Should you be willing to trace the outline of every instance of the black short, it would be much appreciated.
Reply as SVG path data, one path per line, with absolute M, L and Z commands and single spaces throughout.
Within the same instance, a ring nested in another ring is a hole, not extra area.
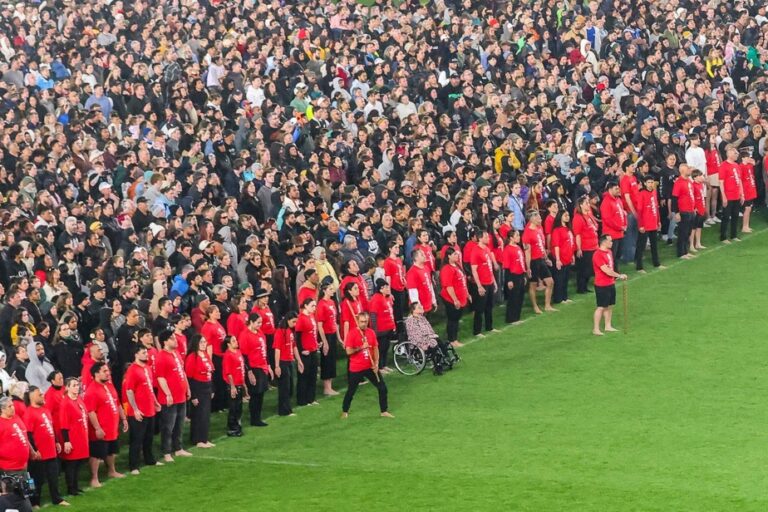
M 110 455 L 116 455 L 119 450 L 119 445 L 118 440 L 108 441 L 98 440 L 94 440 L 89 442 L 90 457 L 103 460 Z
M 703 215 L 698 215 L 697 213 L 694 223 L 694 228 L 703 228 L 707 217 Z
M 551 278 L 551 273 L 546 263 L 545 259 L 541 258 L 539 259 L 531 260 L 530 264 L 531 270 L 531 282 L 542 280 L 547 278 Z
M 754 205 L 754 200 L 745 200 L 743 207 L 753 207 Z
M 595 294 L 597 307 L 607 307 L 615 305 L 616 301 L 616 289 L 615 285 L 610 285 L 608 286 L 595 286 Z

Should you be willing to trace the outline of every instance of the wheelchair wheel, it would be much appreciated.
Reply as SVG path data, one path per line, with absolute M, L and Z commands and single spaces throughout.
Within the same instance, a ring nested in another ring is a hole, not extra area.
M 427 359 L 423 350 L 415 344 L 409 341 L 405 341 L 396 345 L 394 349 L 394 360 L 395 366 L 400 373 L 411 376 L 420 374 L 424 370 Z

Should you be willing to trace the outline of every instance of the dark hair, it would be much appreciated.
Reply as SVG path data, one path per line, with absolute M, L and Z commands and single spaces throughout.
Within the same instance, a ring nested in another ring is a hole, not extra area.
M 562 227 L 567 227 L 567 225 L 563 220 L 563 216 L 568 213 L 567 210 L 561 210 L 556 214 L 555 219 L 553 224 L 553 228 Z
M 288 322 L 291 320 L 295 319 L 299 316 L 298 315 L 296 311 L 288 311 L 280 321 L 278 325 L 278 328 L 282 328 L 283 329 L 288 328 Z
M 90 368 L 90 373 L 92 377 L 95 377 L 98 372 L 105 366 L 106 366 L 106 363 L 101 362 L 97 362 Z

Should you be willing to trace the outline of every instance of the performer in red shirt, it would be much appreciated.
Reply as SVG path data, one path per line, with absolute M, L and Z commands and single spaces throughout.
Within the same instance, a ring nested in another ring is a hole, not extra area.
M 46 409 L 50 412 L 54 427 L 54 431 L 56 435 L 57 442 L 61 443 L 61 438 L 59 420 L 59 413 L 61 401 L 65 392 L 64 387 L 64 378 L 61 372 L 57 371 L 48 376 L 48 382 L 51 384 L 44 394 L 45 404 Z
M 233 301 L 233 306 L 232 311 L 227 318 L 227 323 L 226 330 L 228 335 L 238 337 L 241 331 L 245 329 L 247 323 L 247 319 L 249 314 L 248 309 L 248 299 L 243 295 L 238 295 Z
M 488 246 L 490 238 L 488 231 L 484 231 L 478 234 L 478 243 L 471 253 L 470 264 L 475 293 L 472 299 L 474 308 L 473 335 L 483 337 L 483 326 L 486 331 L 500 332 L 493 328 L 493 317 L 494 295 L 499 287 L 495 278 L 495 269 L 496 263 Z
M 425 258 L 424 266 L 430 275 L 436 271 L 436 261 L 434 252 L 435 250 L 434 242 L 430 240 L 429 233 L 426 229 L 422 229 L 417 234 L 418 243 L 414 245 L 413 249 L 419 249 L 423 251 Z
M 89 419 L 89 449 L 90 453 L 91 487 L 101 487 L 98 476 L 99 467 L 102 459 L 107 466 L 109 478 L 123 478 L 124 476 L 115 469 L 115 457 L 119 450 L 118 441 L 119 427 L 122 422 L 123 433 L 128 431 L 128 424 L 123 410 L 119 403 L 117 392 L 112 383 L 110 370 L 108 365 L 102 362 L 97 362 L 90 368 L 93 380 L 85 392 L 84 401 Z
M 743 186 L 744 194 L 744 208 L 742 221 L 742 233 L 751 233 L 750 222 L 751 211 L 755 200 L 758 196 L 755 174 L 755 160 L 749 156 L 745 156 L 742 160 L 740 167 L 740 175 Z
M 546 247 L 548 252 L 551 252 L 551 238 L 554 227 L 554 222 L 559 209 L 558 203 L 553 199 L 548 199 L 545 204 L 545 209 L 547 213 L 543 223 L 543 230 L 545 237 Z
M 259 314 L 262 320 L 261 332 L 265 335 L 267 343 L 268 361 L 274 361 L 274 336 L 276 329 L 277 322 L 272 311 L 269 306 L 269 299 L 270 293 L 266 290 L 260 290 L 255 293 L 256 304 L 250 312 Z
M 562 303 L 569 303 L 573 302 L 568 297 L 568 284 L 570 268 L 574 261 L 575 245 L 575 239 L 569 225 L 570 219 L 570 214 L 566 211 L 560 211 L 556 215 L 551 238 L 552 255 L 554 258 L 553 279 L 554 282 L 552 299 L 555 304 Z
M 185 371 L 190 389 L 190 403 L 192 408 L 190 415 L 190 431 L 191 441 L 199 448 L 211 448 L 215 446 L 209 439 L 210 415 L 210 408 L 212 389 L 213 362 L 210 360 L 208 343 L 204 336 L 196 334 L 191 337 L 188 347 L 188 354 L 185 361 Z
M 247 368 L 246 385 L 250 396 L 249 407 L 250 426 L 263 427 L 268 425 L 262 421 L 262 410 L 264 394 L 268 389 L 270 380 L 274 377 L 272 370 L 268 362 L 268 356 L 265 335 L 260 331 L 262 320 L 258 314 L 252 312 L 249 317 L 246 329 L 242 331 L 238 341 Z
M 624 235 L 620 257 L 624 263 L 632 263 L 635 259 L 635 253 L 638 231 L 637 219 L 638 215 L 637 208 L 639 189 L 639 184 L 636 175 L 636 164 L 631 158 L 626 160 L 622 164 L 622 169 L 624 173 L 619 182 L 621 198 L 626 216 L 627 225 Z
M 62 448 L 56 439 L 53 419 L 49 410 L 44 407 L 45 402 L 44 395 L 38 387 L 30 386 L 28 391 L 29 403 L 25 414 L 24 421 L 33 455 L 29 463 L 29 472 L 35 483 L 35 490 L 29 501 L 35 507 L 40 507 L 43 486 L 47 482 L 53 505 L 61 504 L 65 506 L 70 505 L 61 498 L 59 490 L 59 478 L 58 451 Z
M 623 240 L 627 226 L 627 215 L 620 197 L 620 188 L 617 182 L 613 181 L 609 181 L 606 185 L 606 191 L 603 196 L 600 206 L 600 215 L 602 220 L 603 234 L 610 235 L 613 241 L 612 249 L 614 258 L 615 271 L 619 271 L 618 257 L 622 251 Z
M 694 256 L 689 253 L 689 245 L 691 232 L 695 221 L 695 200 L 693 182 L 691 179 L 692 168 L 686 164 L 679 165 L 679 176 L 674 183 L 672 193 L 672 210 L 675 214 L 675 219 L 678 223 L 677 256 L 682 259 L 690 259 Z
M 414 249 L 412 253 L 412 258 L 413 264 L 406 274 L 406 280 L 410 302 L 417 302 L 421 303 L 427 313 L 435 310 L 437 306 L 435 294 L 432 281 L 432 276 L 426 265 L 426 257 L 424 253 L 421 249 Z
M 440 272 L 441 297 L 445 306 L 446 314 L 446 320 L 447 340 L 455 347 L 464 346 L 458 339 L 459 323 L 463 314 L 463 310 L 469 301 L 469 294 L 466 276 L 461 264 L 461 252 L 449 247 L 444 254 L 444 262 Z
M 315 299 L 308 298 L 300 305 L 301 310 L 296 323 L 295 330 L 297 351 L 302 364 L 297 379 L 297 405 L 301 406 L 310 405 L 318 405 L 316 398 L 316 386 L 317 380 L 319 339 L 317 323 L 315 319 L 316 303 Z
M 702 232 L 706 219 L 706 195 L 705 184 L 706 176 L 696 168 L 692 173 L 692 183 L 694 195 L 694 200 L 695 206 L 694 211 L 695 215 L 692 229 L 689 241 L 689 247 L 691 252 L 696 252 L 701 249 L 707 248 L 701 244 L 701 238 Z
M 376 280 L 376 292 L 373 296 L 370 303 L 370 314 L 371 324 L 375 331 L 379 348 L 379 370 L 386 375 L 392 371 L 387 365 L 388 353 L 391 341 L 396 338 L 396 326 L 393 307 L 394 300 L 389 283 L 383 279 Z
M 294 415 L 291 405 L 291 396 L 293 392 L 294 362 L 296 355 L 295 339 L 293 330 L 297 321 L 297 312 L 290 311 L 281 321 L 274 337 L 274 374 L 277 380 L 278 388 L 278 413 L 281 417 Z M 299 359 L 298 363 L 300 370 L 302 364 Z M 357 284 L 353 283 L 356 289 Z
M 336 368 L 338 337 L 338 319 L 337 306 L 334 299 L 335 288 L 332 282 L 321 284 L 319 291 L 320 299 L 317 305 L 315 316 L 318 326 L 318 331 L 322 344 L 320 364 L 320 377 L 323 382 L 325 396 L 334 396 L 339 394 L 332 386 L 333 380 L 336 376 Z
M 658 232 L 661 227 L 661 222 L 659 205 L 655 178 L 649 174 L 644 177 L 643 182 L 643 186 L 638 195 L 636 204 L 638 215 L 638 225 L 639 233 L 635 253 L 636 270 L 641 273 L 645 273 L 643 262 L 645 248 L 650 240 L 652 261 L 654 267 L 661 268 L 666 268 L 661 265 L 658 252 Z
M 80 386 L 79 379 L 71 377 L 65 380 L 65 392 L 60 409 L 60 421 L 63 444 L 61 457 L 65 476 L 65 480 L 69 495 L 74 496 L 82 493 L 78 486 L 79 471 L 82 464 L 89 456 L 88 425 L 88 415 L 86 407 L 80 396 Z
M 727 244 L 731 243 L 731 240 L 740 241 L 737 235 L 737 230 L 740 208 L 745 201 L 745 193 L 743 183 L 741 177 L 741 167 L 738 162 L 739 154 L 736 147 L 729 144 L 726 148 L 726 161 L 722 162 L 718 172 L 722 197 L 722 220 L 721 225 L 720 240 Z
M 27 434 L 27 429 L 22 419 L 15 415 L 15 409 L 11 398 L 3 395 L 0 399 L 0 472 L 18 472 L 26 470 L 28 462 L 33 453 Z
M 302 305 L 306 299 L 311 298 L 317 301 L 318 297 L 318 287 L 320 282 L 319 275 L 315 269 L 311 268 L 305 270 L 304 274 L 305 278 L 305 281 L 299 289 L 297 293 L 297 304 Z
M 526 265 L 529 281 L 529 294 L 534 312 L 542 315 L 542 310 L 538 307 L 536 293 L 540 281 L 544 285 L 545 297 L 544 310 L 552 312 L 558 311 L 550 305 L 554 284 L 550 271 L 551 263 L 546 253 L 544 234 L 541 225 L 541 216 L 537 210 L 530 210 L 527 215 L 528 222 L 522 235 L 522 239 L 526 260 Z
M 158 339 L 163 349 L 157 353 L 156 368 L 156 376 L 158 385 L 157 396 L 161 406 L 160 419 L 161 448 L 165 462 L 173 462 L 172 453 L 177 456 L 191 456 L 191 453 L 183 449 L 181 440 L 186 413 L 186 402 L 191 397 L 183 362 L 177 351 L 177 342 L 175 336 L 169 330 L 159 333 Z
M 221 368 L 224 342 L 226 334 L 224 327 L 220 324 L 221 314 L 218 306 L 211 305 L 206 309 L 207 319 L 200 331 L 207 341 L 212 350 L 212 361 L 214 365 L 213 385 L 214 391 L 214 395 L 212 401 L 212 413 L 226 409 L 228 401 L 228 395 L 226 387 L 221 375 Z
M 375 333 L 369 326 L 369 315 L 364 312 L 357 315 L 357 326 L 349 331 L 344 343 L 346 351 L 350 361 L 349 366 L 348 386 L 342 405 L 342 418 L 347 418 L 352 401 L 359 384 L 366 378 L 377 388 L 380 408 L 380 415 L 384 417 L 393 418 L 392 414 L 388 412 L 388 404 L 387 389 L 382 376 L 378 369 L 378 346 Z
M 128 417 L 129 429 L 129 467 L 132 475 L 139 475 L 139 454 L 143 453 L 144 462 L 146 466 L 163 465 L 153 456 L 153 438 L 156 413 L 160 411 L 161 405 L 157 400 L 153 388 L 153 372 L 147 363 L 148 359 L 148 352 L 145 346 L 140 345 L 135 348 L 134 361 L 125 372 L 121 397 Z
M 357 282 L 349 281 L 342 289 L 342 299 L 340 307 L 340 332 L 342 337 L 345 337 L 347 332 L 356 325 L 356 318 L 359 313 L 363 311 L 362 306 L 359 300 L 360 288 Z
M 525 253 L 521 246 L 521 236 L 519 231 L 513 229 L 508 232 L 506 245 L 502 255 L 502 266 L 504 270 L 504 290 L 506 302 L 506 322 L 514 324 L 519 323 L 525 291 L 526 267 L 526 260 Z
M 577 272 L 576 283 L 576 293 L 580 294 L 587 293 L 589 280 L 593 274 L 592 265 L 592 257 L 598 245 L 598 238 L 599 224 L 592 211 L 588 194 L 577 199 L 572 224 L 572 229 L 575 239 Z
M 354 282 L 358 284 L 359 288 L 359 293 L 358 300 L 363 311 L 368 311 L 368 289 L 364 279 L 360 272 L 359 266 L 355 260 L 347 260 L 342 268 L 343 277 L 340 284 L 340 289 L 344 290 L 349 282 Z
M 242 411 L 242 404 L 244 399 L 248 399 L 248 392 L 245 386 L 245 364 L 243 356 L 239 348 L 237 338 L 229 335 L 226 339 L 227 344 L 222 363 L 222 376 L 229 389 L 229 400 L 227 424 L 227 436 L 232 437 L 241 437 L 243 434 L 241 423 Z
M 402 259 L 400 255 L 401 247 L 401 243 L 393 242 L 388 251 L 388 256 L 384 261 L 383 266 L 385 277 L 390 284 L 394 300 L 394 311 L 397 324 L 401 324 L 403 320 L 407 306 L 406 275 L 405 267 Z
M 600 323 L 603 318 L 606 332 L 614 332 L 618 330 L 612 327 L 612 311 L 616 298 L 615 279 L 627 280 L 627 276 L 614 271 L 613 251 L 611 246 L 613 242 L 611 236 L 603 234 L 599 240 L 599 247 L 593 257 L 593 268 L 595 276 L 595 293 L 597 306 L 593 316 L 593 334 L 601 336 L 604 334 L 600 329 Z

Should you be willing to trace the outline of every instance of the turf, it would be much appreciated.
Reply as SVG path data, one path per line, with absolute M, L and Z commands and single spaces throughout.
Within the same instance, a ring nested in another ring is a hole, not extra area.
M 665 248 L 666 270 L 630 276 L 630 333 L 591 337 L 592 296 L 577 296 L 576 303 L 539 318 L 527 313 L 525 323 L 463 347 L 460 367 L 440 378 L 425 373 L 416 377 L 393 376 L 387 379 L 394 420 L 379 419 L 372 385 L 360 388 L 348 420 L 339 419 L 341 397 L 322 400 L 321 406 L 299 409 L 297 417 L 269 419 L 269 428 L 247 430 L 243 439 L 221 439 L 213 450 L 194 450 L 195 457 L 114 482 L 71 501 L 77 508 L 105 511 L 172 510 L 442 510 L 619 511 L 768 510 L 768 466 L 765 362 L 768 358 L 763 293 L 768 287 L 768 233 L 765 222 L 754 222 L 757 232 L 731 247 L 715 244 L 711 227 L 706 240 L 712 247 L 690 262 L 676 263 Z M 622 326 L 622 313 L 617 312 L 616 325 Z M 469 318 L 462 323 L 466 340 Z M 273 411 L 274 391 L 267 406 Z

